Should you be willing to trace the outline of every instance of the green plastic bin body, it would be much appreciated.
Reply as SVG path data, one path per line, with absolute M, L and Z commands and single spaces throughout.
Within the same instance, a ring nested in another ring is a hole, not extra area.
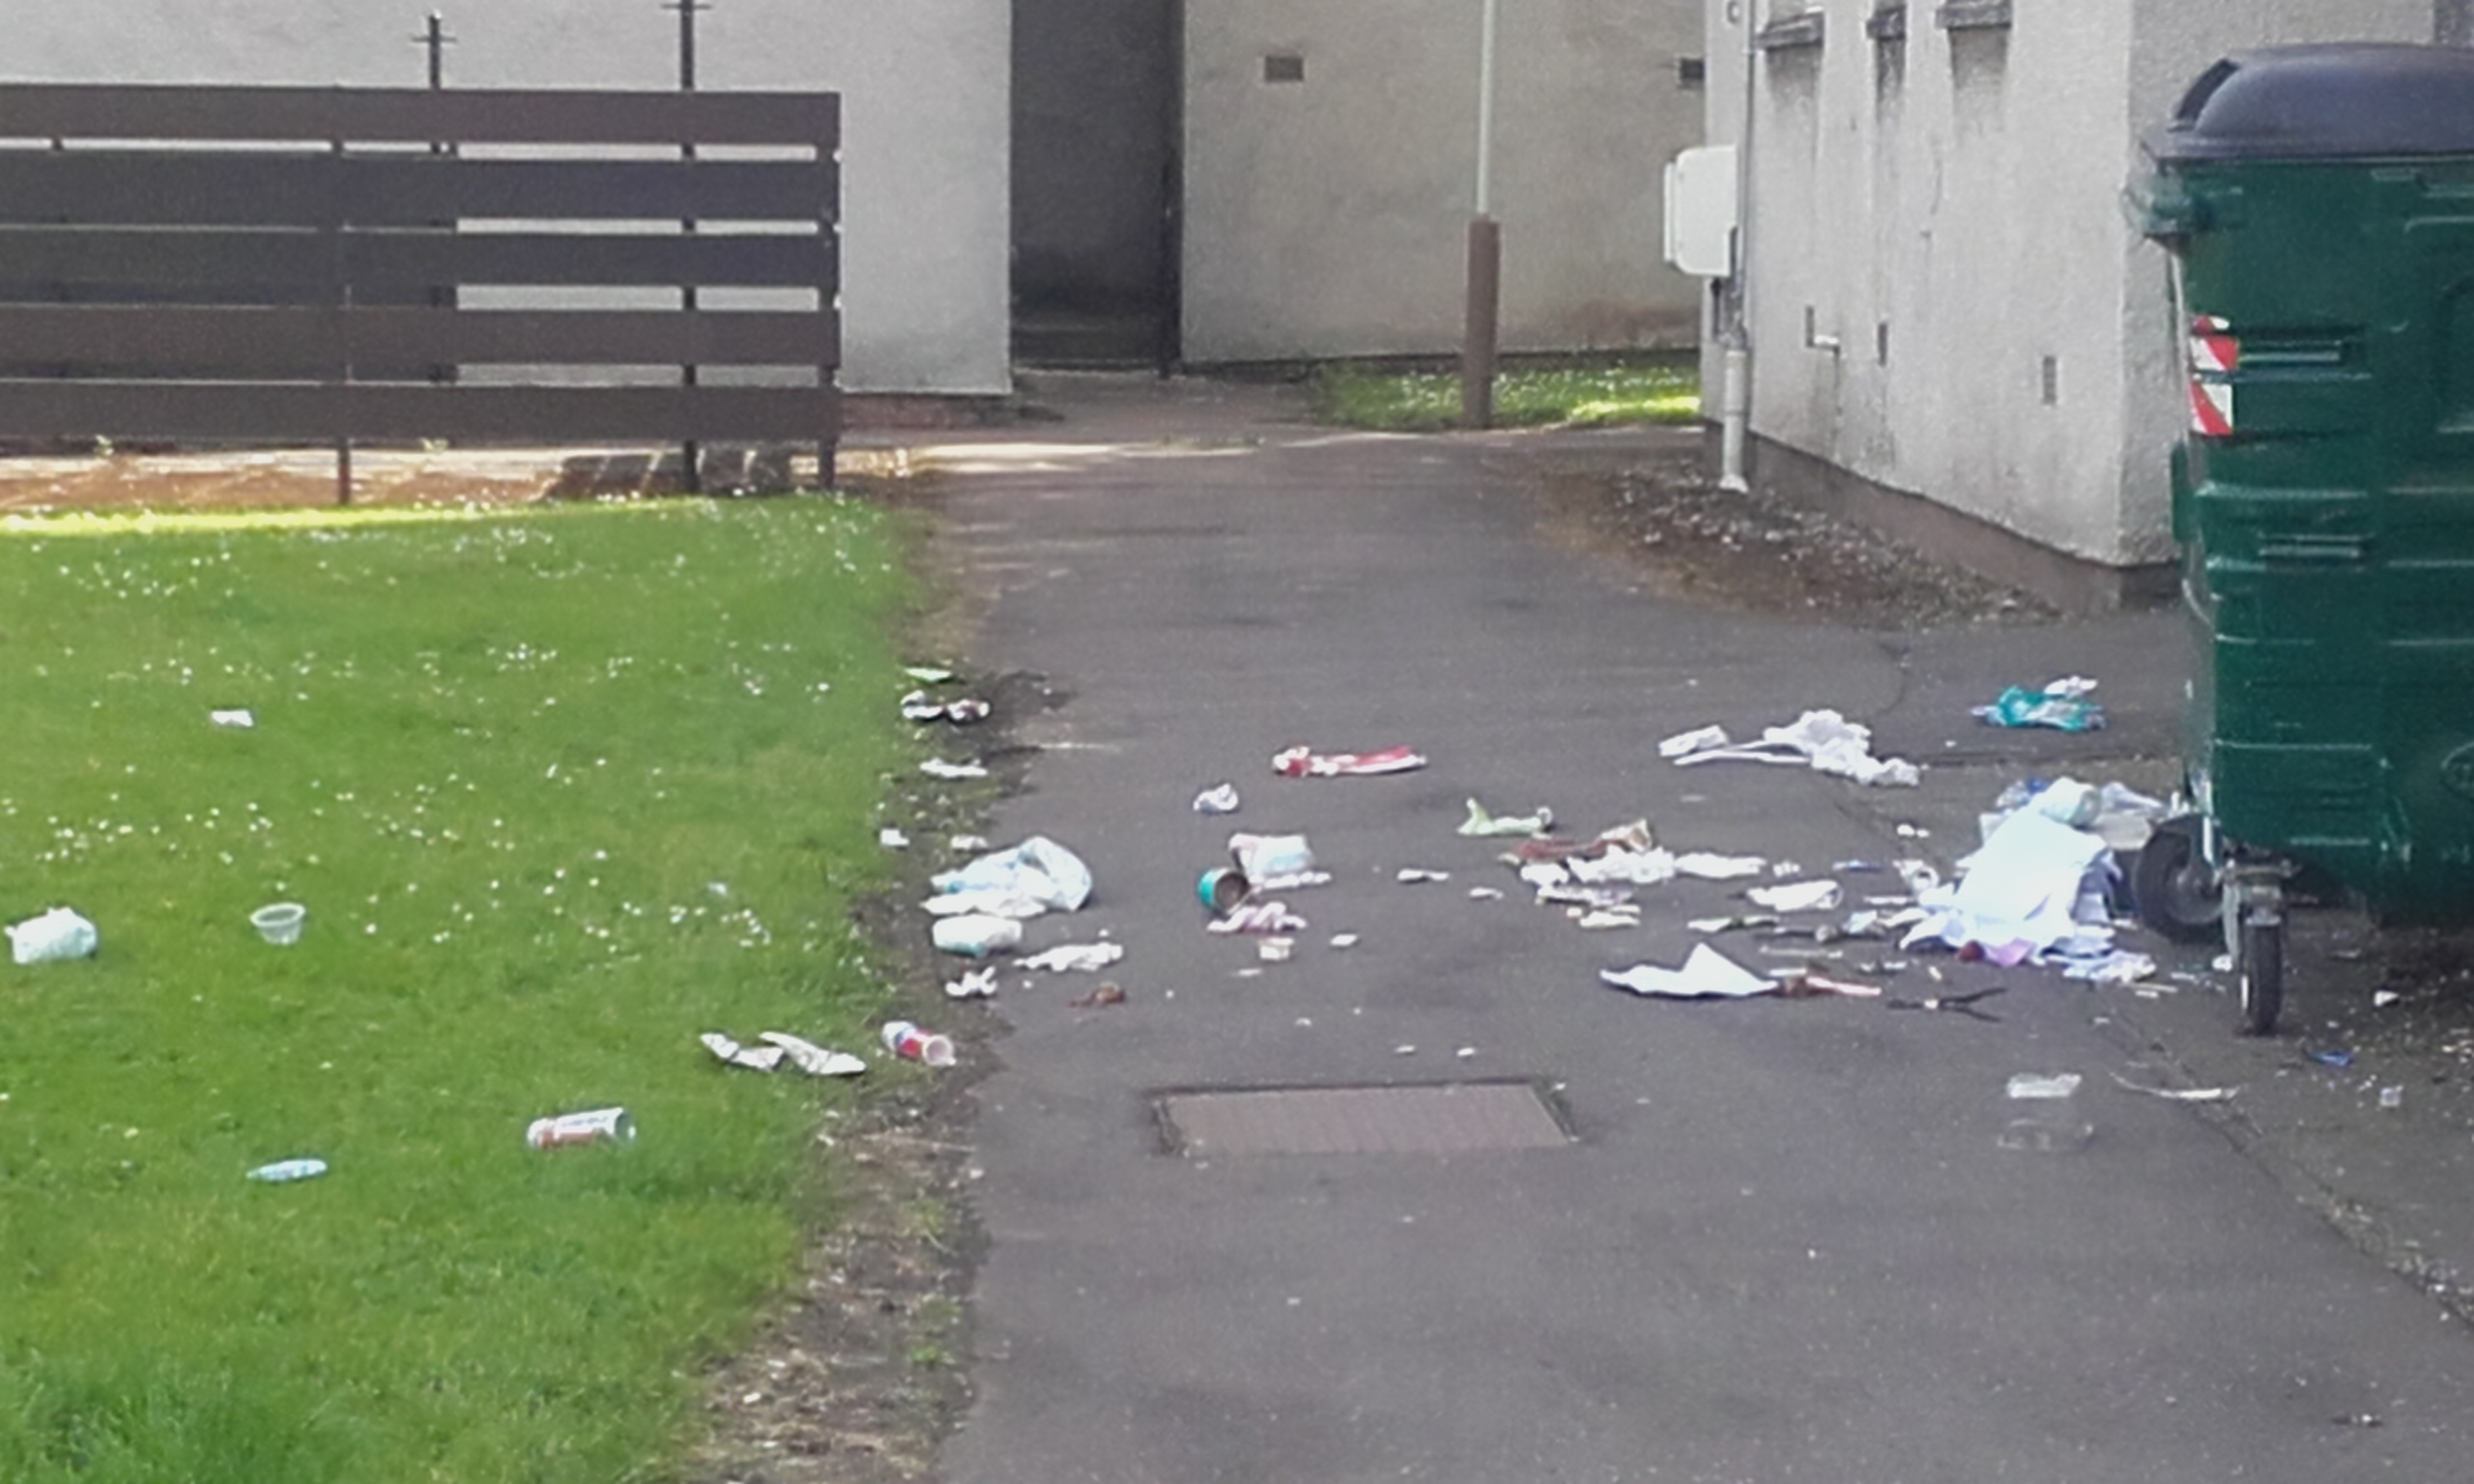
M 2174 525 L 2197 638 L 2188 760 L 2196 798 L 2229 842 L 2321 868 L 2387 920 L 2474 922 L 2474 53 L 2445 48 L 2365 45 L 2280 48 L 2227 59 L 2194 84 L 2170 126 L 2149 134 L 2144 229 L 2173 251 L 2190 423 L 2173 462 Z

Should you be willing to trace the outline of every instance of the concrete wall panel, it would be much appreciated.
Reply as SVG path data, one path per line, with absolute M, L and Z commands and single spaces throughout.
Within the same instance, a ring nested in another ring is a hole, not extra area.
M 1761 51 L 1751 66 L 1750 325 L 1754 350 L 1754 432 L 1892 489 L 1920 495 L 2062 552 L 2107 564 L 2130 565 L 2170 556 L 2162 451 L 2178 427 L 2178 373 L 2163 293 L 2163 258 L 2126 221 L 2119 193 L 2140 164 L 2137 130 L 2164 117 L 2188 79 L 2225 51 L 2275 42 L 2359 38 L 2429 40 L 2435 13 L 2429 0 L 2096 0 L 2064 6 L 2019 2 L 2007 25 L 1944 27 L 1933 3 L 1908 4 L 1903 41 L 1866 36 L 1876 0 L 1712 0 L 1705 12 L 1712 65 L 1708 118 L 1712 138 L 1733 138 L 1744 128 L 1743 27 L 1816 9 L 1825 16 L 1821 45 Z
M 1184 336 L 1187 357 L 1201 361 L 1452 350 L 1460 341 L 1466 226 L 1474 206 L 1480 14 L 1478 0 L 1232 0 L 1188 9 Z M 1660 262 L 1659 173 L 1666 158 L 1699 138 L 1700 93 L 1678 82 L 1678 58 L 1701 51 L 1694 0 L 1522 0 L 1502 8 L 1492 203 L 1504 239 L 1502 342 L 1508 350 L 1685 345 L 1696 332 L 1699 287 Z M 1266 81 L 1267 54 L 1300 58 L 1302 81 Z

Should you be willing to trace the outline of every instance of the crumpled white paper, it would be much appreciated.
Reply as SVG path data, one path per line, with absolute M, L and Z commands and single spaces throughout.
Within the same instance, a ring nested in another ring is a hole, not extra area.
M 1917 786 L 1921 771 L 1909 760 L 1877 758 L 1872 755 L 1870 728 L 1849 722 L 1836 710 L 1807 710 L 1795 723 L 1766 728 L 1758 742 L 1733 746 L 1722 741 L 1724 733 L 1713 728 L 1666 739 L 1659 750 L 1680 767 L 1727 760 L 1803 765 L 1820 772 L 1848 778 L 1861 785 L 1881 786 Z M 1712 745 L 1686 746 L 1707 739 Z
M 1686 998 L 1744 998 L 1774 992 L 1775 983 L 1753 973 L 1704 943 L 1696 944 L 1680 968 L 1675 969 L 1645 963 L 1623 970 L 1602 970 L 1599 977 L 1604 983 L 1645 996 Z
M 1096 942 L 1084 944 L 1069 944 L 1052 947 L 1040 953 L 1022 957 L 1020 961 L 1021 967 L 1047 972 L 1092 972 L 1116 962 L 1124 956 L 1125 949 L 1122 944 L 1113 942 Z
M 1041 901 L 1053 910 L 1073 912 L 1083 906 L 1092 889 L 1092 877 L 1086 866 L 1071 850 L 1044 837 L 1034 836 L 1012 847 L 983 855 L 963 868 L 932 877 L 933 888 L 943 894 L 976 890 L 998 889 Z

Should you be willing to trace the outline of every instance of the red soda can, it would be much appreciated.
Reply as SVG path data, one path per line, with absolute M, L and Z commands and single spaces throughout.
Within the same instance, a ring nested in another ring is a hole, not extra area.
M 609 1107 L 535 1119 L 527 1128 L 525 1137 L 528 1147 L 538 1150 L 602 1142 L 630 1143 L 637 1137 L 633 1119 L 623 1107 Z

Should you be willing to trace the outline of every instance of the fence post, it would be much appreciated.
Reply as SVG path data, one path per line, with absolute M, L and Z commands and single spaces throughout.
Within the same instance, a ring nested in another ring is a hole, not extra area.
M 712 7 L 695 0 L 670 0 L 663 8 L 676 11 L 679 16 L 678 58 L 678 88 L 683 94 L 696 92 L 696 14 Z M 687 493 L 701 493 L 701 446 L 692 437 L 682 443 L 683 482 Z M 697 286 L 692 282 L 681 286 L 681 312 L 692 316 L 699 308 Z M 693 363 L 681 365 L 681 386 L 691 388 L 698 385 L 698 369 Z M 681 159 L 689 161 L 696 159 L 696 149 L 692 139 L 681 142 Z M 694 236 L 698 224 L 692 217 L 681 220 L 682 235 Z

